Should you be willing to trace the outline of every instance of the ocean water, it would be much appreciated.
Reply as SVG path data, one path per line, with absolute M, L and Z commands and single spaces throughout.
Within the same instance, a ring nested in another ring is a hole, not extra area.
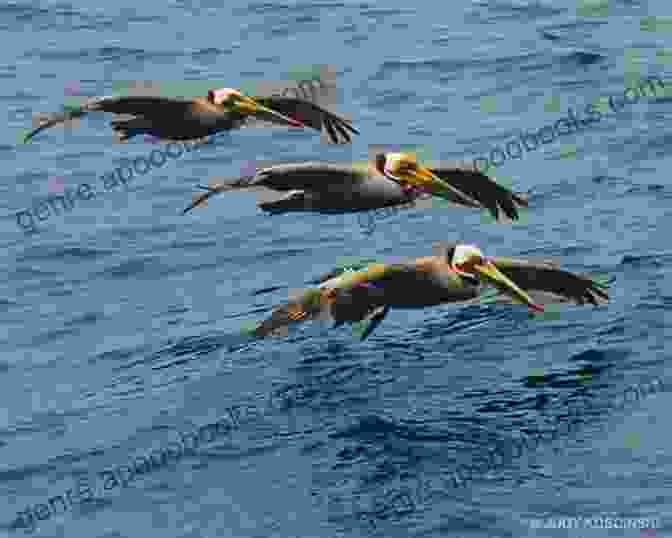
M 0 130 L 3 268 L 0 361 L 0 532 L 2 536 L 133 537 L 384 537 L 670 536 L 672 463 L 665 410 L 671 404 L 665 351 L 671 340 L 672 190 L 667 170 L 671 165 L 672 27 L 668 3 L 661 0 L 385 2 L 126 2 L 25 2 L 0 2 L 0 96 L 7 118 Z M 434 242 L 453 239 L 479 244 L 486 254 L 559 256 L 567 270 L 596 272 L 610 281 L 610 303 L 599 307 L 563 305 L 553 316 L 531 319 L 523 308 L 489 304 L 393 312 L 364 343 L 348 326 L 332 330 L 316 322 L 287 335 L 250 342 L 240 332 L 293 292 L 348 257 L 385 258 L 430 254 Z M 57 110 L 77 95 L 108 95 L 124 80 L 168 81 L 161 88 L 180 93 L 175 81 L 217 81 L 246 89 L 257 80 L 286 80 L 326 64 L 335 72 L 336 110 L 350 115 L 362 134 L 345 146 L 326 146 L 315 133 L 294 129 L 247 129 L 232 134 L 220 144 L 191 152 L 95 198 L 81 184 L 100 185 L 104 174 L 159 147 L 141 139 L 114 145 L 107 117 L 93 115 L 70 127 L 49 129 L 24 146 L 19 140 L 37 113 Z M 363 229 L 356 215 L 261 214 L 254 193 L 230 193 L 183 217 L 196 184 L 246 171 L 254 160 L 362 159 L 371 144 L 414 145 L 432 159 L 486 159 L 496 179 L 530 195 L 530 208 L 519 223 L 493 225 L 477 211 L 453 207 L 411 208 L 377 218 L 374 229 Z M 39 232 L 27 234 L 15 215 L 48 194 L 70 192 L 72 210 L 35 218 Z M 497 153 L 525 134 L 554 126 L 537 149 Z M 645 94 L 643 84 L 653 76 L 664 82 Z M 580 128 L 556 122 L 577 116 Z

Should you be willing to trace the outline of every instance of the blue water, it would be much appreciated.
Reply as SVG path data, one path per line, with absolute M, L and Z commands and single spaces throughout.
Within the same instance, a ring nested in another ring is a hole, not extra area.
M 532 518 L 658 517 L 657 536 L 671 536 L 669 390 L 655 390 L 622 405 L 615 403 L 629 386 L 670 381 L 665 365 L 672 326 L 672 247 L 670 87 L 493 170 L 496 178 L 531 194 L 529 210 L 519 224 L 494 225 L 469 208 L 409 208 L 378 220 L 372 234 L 362 230 L 356 215 L 262 215 L 253 193 L 230 193 L 183 217 L 195 186 L 214 176 L 231 176 L 254 159 L 362 159 L 371 144 L 415 144 L 430 148 L 430 159 L 470 159 L 568 114 L 619 95 L 639 78 L 657 76 L 672 83 L 672 23 L 667 2 L 594 1 L 312 2 L 51 2 L 0 3 L 0 98 L 7 112 L 0 136 L 3 268 L 0 445 L 0 531 L 3 536 L 25 535 L 16 513 L 31 510 L 36 536 L 99 537 L 407 537 L 640 536 L 640 530 L 532 529 Z M 335 66 L 339 110 L 350 115 L 362 134 L 347 146 L 326 146 L 315 133 L 293 129 L 248 129 L 232 134 L 229 144 L 194 152 L 96 199 L 77 200 L 72 211 L 40 222 L 40 233 L 24 234 L 14 216 L 57 185 L 73 189 L 156 147 L 140 139 L 114 145 L 107 117 L 82 118 L 78 126 L 46 130 L 27 146 L 17 143 L 35 113 L 59 110 L 73 85 L 83 95 L 109 95 L 117 80 L 224 80 L 237 88 L 257 79 L 285 79 L 292 68 L 316 64 Z M 435 241 L 464 238 L 490 254 L 558 255 L 568 270 L 600 272 L 612 280 L 609 304 L 598 308 L 564 305 L 553 319 L 530 319 L 522 309 L 498 305 L 449 306 L 394 313 L 362 344 L 350 327 L 328 330 L 318 322 L 285 336 L 250 342 L 240 331 L 345 257 L 391 257 L 429 254 Z M 176 441 L 177 435 L 225 419 L 229 408 L 245 409 L 229 433 L 125 485 L 106 489 L 99 474 Z M 492 447 L 552 429 L 550 440 L 494 466 L 481 464 Z M 55 499 L 87 478 L 96 494 L 63 510 Z M 481 469 L 457 488 L 449 477 L 473 466 Z

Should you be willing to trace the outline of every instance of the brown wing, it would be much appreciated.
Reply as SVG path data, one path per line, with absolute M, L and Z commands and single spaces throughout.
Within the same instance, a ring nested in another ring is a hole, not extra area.
M 215 194 L 229 190 L 265 187 L 267 191 L 292 191 L 299 190 L 321 192 L 337 189 L 347 188 L 351 185 L 356 185 L 368 177 L 350 163 L 332 163 L 316 161 L 305 162 L 281 164 L 260 170 L 253 176 L 245 176 L 237 178 L 228 178 L 222 182 L 204 188 L 209 192 L 196 194 L 191 205 L 182 212 L 185 213 L 204 202 Z
M 388 265 L 379 263 L 371 263 L 364 270 L 339 274 L 336 278 L 328 279 L 323 287 L 314 287 L 306 289 L 299 297 L 276 307 L 268 318 L 258 323 L 250 333 L 255 336 L 264 336 L 286 330 L 290 324 L 310 319 L 321 318 L 330 318 L 339 323 L 358 321 L 373 313 L 377 307 L 385 304 L 382 290 L 366 286 L 367 283 L 375 283 L 400 270 L 407 270 L 405 266 Z
M 264 105 L 282 114 L 290 117 L 301 122 L 310 127 L 321 132 L 323 125 L 329 136 L 330 141 L 337 144 L 351 143 L 351 133 L 359 134 L 359 131 L 352 126 L 351 122 L 330 112 L 323 108 L 311 102 L 302 99 L 279 96 L 273 96 L 271 97 L 255 97 L 255 99 Z
M 534 292 L 545 292 L 548 296 L 547 302 L 553 302 L 550 298 L 573 301 L 579 304 L 591 303 L 595 305 L 608 301 L 607 286 L 593 280 L 590 275 L 574 273 L 560 269 L 553 263 L 542 260 L 538 261 L 534 258 L 523 258 L 495 257 L 491 259 L 498 269 L 522 288 Z
M 316 278 L 310 281 L 312 284 L 320 284 L 337 277 L 341 275 L 348 270 L 353 271 L 360 271 L 366 268 L 369 264 L 378 262 L 378 260 L 374 258 L 357 258 L 353 257 L 347 262 L 327 272 L 321 274 Z
M 477 170 L 471 161 L 434 162 L 420 163 L 431 169 L 433 173 L 489 210 L 495 219 L 500 220 L 499 212 L 500 208 L 509 219 L 516 220 L 520 217 L 516 206 L 528 207 L 528 194 L 514 192 L 496 183 L 493 179 Z
M 289 325 L 318 317 L 324 316 L 328 315 L 328 305 L 325 301 L 318 288 L 309 288 L 299 297 L 288 302 L 275 307 L 271 315 L 266 319 L 258 323 L 256 327 L 250 332 L 251 335 L 261 337 L 286 331 Z
M 78 107 L 49 114 L 43 119 L 39 126 L 25 136 L 24 143 L 28 141 L 40 132 L 55 125 L 80 117 L 91 112 L 98 111 L 157 118 L 174 117 L 178 120 L 191 113 L 194 102 L 188 99 L 153 96 L 106 96 L 95 98 Z

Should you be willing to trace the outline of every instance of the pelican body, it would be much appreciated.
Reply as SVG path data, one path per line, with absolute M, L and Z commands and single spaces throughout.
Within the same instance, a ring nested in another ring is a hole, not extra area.
M 485 257 L 478 247 L 461 243 L 450 243 L 442 254 L 415 258 L 399 263 L 369 263 L 364 266 L 352 268 L 340 268 L 320 276 L 320 286 L 307 289 L 302 295 L 276 308 L 269 318 L 259 323 L 251 332 L 253 336 L 265 336 L 285 329 L 291 323 L 323 316 L 335 320 L 337 326 L 347 322 L 366 321 L 366 326 L 361 339 L 366 338 L 392 309 L 424 308 L 446 303 L 477 302 L 481 299 L 483 288 L 487 286 L 496 288 L 496 301 L 526 304 L 532 310 L 543 311 L 543 305 L 554 302 L 567 302 L 599 304 L 608 300 L 606 286 L 596 282 L 588 275 L 574 273 L 560 269 L 554 260 L 531 257 Z
M 409 153 L 381 153 L 369 161 L 337 163 L 317 161 L 281 164 L 257 170 L 255 175 L 228 179 L 210 186 L 201 186 L 208 191 L 195 195 L 193 203 L 185 209 L 184 213 L 202 204 L 215 194 L 238 189 L 254 189 L 275 195 L 276 199 L 258 204 L 262 210 L 272 213 L 282 213 L 292 211 L 309 211 L 321 213 L 342 212 L 351 212 L 405 204 L 429 196 L 436 196 L 459 205 L 477 208 L 486 208 L 497 220 L 500 208 L 508 218 L 518 219 L 517 206 L 527 206 L 527 194 L 511 192 L 466 163 L 458 162 L 422 165 L 416 162 L 414 155 Z
M 293 127 L 308 127 L 321 131 L 324 126 L 333 143 L 347 143 L 351 141 L 350 132 L 359 133 L 348 121 L 333 114 L 313 103 L 298 98 L 278 97 L 250 97 L 233 88 L 210 89 L 207 96 L 196 96 L 189 98 L 178 98 L 155 96 L 107 96 L 94 98 L 79 107 L 47 115 L 40 125 L 26 135 L 24 141 L 28 141 L 40 132 L 50 127 L 82 116 L 95 111 L 100 111 L 133 116 L 129 119 L 114 120 L 110 123 L 114 131 L 123 142 L 137 135 L 145 134 L 164 140 L 179 141 L 201 139 L 220 132 L 227 131 L 262 122 Z

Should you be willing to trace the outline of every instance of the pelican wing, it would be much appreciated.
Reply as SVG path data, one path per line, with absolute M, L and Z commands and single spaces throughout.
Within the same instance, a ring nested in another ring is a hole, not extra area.
M 154 96 L 104 96 L 89 100 L 79 107 L 68 109 L 58 112 L 48 114 L 37 127 L 25 136 L 24 143 L 28 141 L 40 132 L 55 125 L 77 118 L 92 112 L 99 111 L 149 117 L 174 117 L 178 120 L 183 118 L 192 111 L 193 101 L 182 98 L 173 98 Z
M 276 96 L 271 97 L 255 97 L 255 99 L 263 105 L 291 118 L 299 121 L 312 128 L 321 132 L 323 125 L 331 141 L 336 144 L 351 143 L 351 133 L 359 134 L 359 131 L 353 127 L 351 122 L 330 112 L 314 103 L 302 99 Z
M 527 194 L 514 192 L 496 183 L 493 179 L 477 170 L 472 162 L 468 161 L 451 161 L 453 162 L 421 163 L 431 169 L 433 173 L 489 210 L 495 219 L 499 220 L 499 212 L 500 208 L 509 219 L 515 220 L 519 218 L 517 206 L 528 207 Z
M 574 273 L 560 269 L 555 262 L 544 259 L 501 257 L 489 258 L 500 271 L 526 291 L 541 292 L 533 297 L 541 299 L 542 303 L 574 301 L 579 304 L 590 303 L 594 305 L 608 301 L 607 286 L 592 280 L 591 275 Z
M 292 323 L 320 317 L 331 318 L 339 325 L 346 322 L 368 321 L 373 325 L 365 332 L 364 337 L 368 336 L 379 323 L 387 312 L 382 299 L 382 290 L 375 285 L 399 268 L 395 265 L 372 263 L 360 271 L 343 271 L 338 276 L 324 282 L 318 287 L 308 288 L 297 298 L 276 307 L 268 318 L 260 322 L 252 332 L 253 336 L 264 336 L 283 331 Z
M 346 263 L 320 275 L 315 279 L 311 281 L 311 283 L 320 284 L 337 277 L 348 271 L 358 271 L 366 268 L 371 263 L 376 263 L 376 259 L 358 259 L 348 263 Z
M 282 164 L 258 171 L 254 181 L 254 185 L 260 185 L 280 191 L 297 190 L 320 191 L 339 191 L 348 190 L 355 185 L 360 183 L 368 178 L 367 169 L 359 166 L 355 163 L 334 163 L 318 161 L 307 161 L 309 162 Z
M 259 322 L 255 328 L 251 331 L 251 335 L 261 337 L 286 331 L 287 327 L 295 323 L 324 316 L 328 314 L 328 307 L 327 303 L 323 301 L 318 288 L 309 288 L 299 297 L 281 305 L 275 307 L 271 315 L 263 321 Z
M 210 197 L 223 192 L 236 189 L 245 188 L 254 180 L 254 176 L 242 176 L 244 177 L 230 178 L 222 182 L 211 185 L 199 185 L 199 187 L 205 190 L 205 192 L 192 195 L 192 203 L 183 210 L 183 215 L 200 205 L 206 202 Z
M 327 193 L 332 192 L 337 193 L 350 192 L 355 186 L 369 178 L 366 166 L 356 163 L 334 163 L 315 161 L 310 162 L 282 164 L 259 170 L 252 176 L 226 178 L 222 181 L 206 187 L 207 192 L 197 195 L 190 206 L 182 212 L 185 213 L 204 202 L 215 194 L 235 189 L 255 189 L 264 188 L 276 191 L 286 191 L 301 190 Z

